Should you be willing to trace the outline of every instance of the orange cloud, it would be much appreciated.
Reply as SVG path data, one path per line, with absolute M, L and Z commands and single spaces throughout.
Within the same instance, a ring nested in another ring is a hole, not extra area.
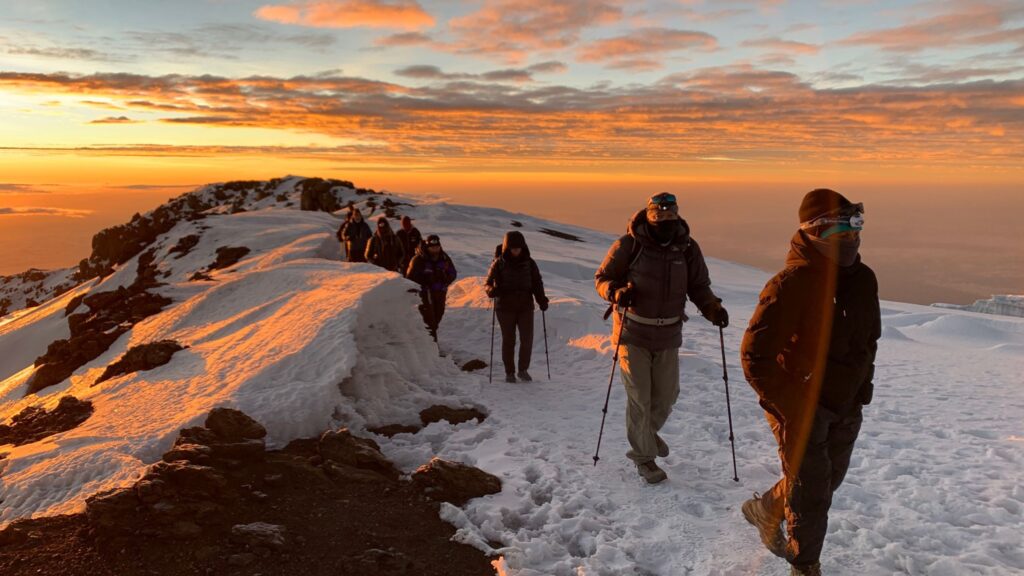
M 558 50 L 573 46 L 578 42 L 581 31 L 587 28 L 617 22 L 623 17 L 620 0 L 565 0 L 554 2 L 547 0 L 487 0 L 481 9 L 469 15 L 451 20 L 449 25 L 457 37 L 457 41 L 446 46 L 449 51 L 468 54 L 478 54 L 497 57 L 512 63 L 522 62 L 530 52 Z
M 90 124 L 129 124 L 138 123 L 139 121 L 130 119 L 126 116 L 120 116 L 114 117 L 113 116 L 109 117 L 101 118 L 91 121 Z
M 817 54 L 822 48 L 818 45 L 796 41 L 786 40 L 776 37 L 758 39 L 745 41 L 741 45 L 745 47 L 762 48 L 785 54 L 810 55 Z
M 414 0 L 324 0 L 263 6 L 255 12 L 255 16 L 261 19 L 286 24 L 325 28 L 350 28 L 355 27 L 394 28 L 412 30 L 431 27 L 435 22 L 433 17 L 428 13 Z
M 718 46 L 715 37 L 704 32 L 661 28 L 645 28 L 633 31 L 626 35 L 595 41 L 581 48 L 578 55 L 579 60 L 585 62 L 598 62 L 607 63 L 610 67 L 632 69 L 654 69 L 662 65 L 652 57 L 676 51 L 695 48 L 703 50 L 713 50 Z
M 939 15 L 913 21 L 901 26 L 857 33 L 843 40 L 845 45 L 870 45 L 894 52 L 917 52 L 930 48 L 939 48 L 969 45 L 991 45 L 1003 43 L 1016 43 L 1019 51 L 1024 49 L 1024 27 L 1004 28 L 1012 21 L 1024 17 L 1024 5 L 1009 3 L 958 3 L 955 8 Z

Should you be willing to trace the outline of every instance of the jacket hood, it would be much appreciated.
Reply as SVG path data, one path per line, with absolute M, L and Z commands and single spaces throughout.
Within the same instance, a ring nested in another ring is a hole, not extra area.
M 428 246 L 422 241 L 415 249 L 415 254 L 423 258 L 429 259 L 430 255 L 428 250 Z M 447 256 L 442 246 L 440 253 L 439 258 L 443 259 Z
M 853 265 L 845 267 L 839 267 L 825 255 L 820 252 L 813 246 L 803 230 L 798 230 L 792 238 L 789 252 L 786 259 L 786 267 L 807 267 L 822 270 L 832 267 L 837 267 L 841 275 L 854 272 L 861 267 L 861 256 L 858 255 Z
M 522 233 L 518 231 L 508 231 L 505 236 L 501 248 L 502 257 L 508 257 L 510 249 L 517 247 L 522 248 L 522 255 L 528 258 L 530 257 L 530 251 L 528 246 Z
M 647 226 L 646 209 L 637 212 L 629 221 L 627 227 L 627 234 L 646 245 L 658 246 L 662 245 L 650 233 Z M 686 246 L 690 240 L 690 229 L 687 222 L 680 217 L 681 233 L 676 236 L 672 243 Z
M 392 228 L 390 223 L 385 219 L 381 219 L 383 220 L 378 220 L 377 225 L 376 232 L 379 233 L 383 232 L 383 234 L 392 234 L 395 232 Z M 384 225 L 383 231 L 380 227 L 380 222 L 383 222 L 385 226 Z

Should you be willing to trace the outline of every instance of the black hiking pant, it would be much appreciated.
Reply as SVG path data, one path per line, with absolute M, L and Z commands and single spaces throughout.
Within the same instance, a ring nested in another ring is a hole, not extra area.
M 419 309 L 429 333 L 437 341 L 437 331 L 441 320 L 444 314 L 446 305 L 446 292 L 442 291 L 421 292 L 421 302 Z
M 818 405 L 812 421 L 803 426 L 797 422 L 788 422 L 772 412 L 766 412 L 766 417 L 778 442 L 783 476 L 763 497 L 764 506 L 776 518 L 785 518 L 788 538 L 786 556 L 790 564 L 797 566 L 812 565 L 819 562 L 827 529 L 829 511 L 833 494 L 843 481 L 848 469 L 854 445 L 860 431 L 862 420 L 861 408 L 857 407 L 851 414 L 842 416 Z M 807 436 L 802 442 L 800 436 Z
M 513 374 L 517 373 L 515 360 L 516 340 L 516 334 L 518 330 L 519 340 L 518 371 L 527 371 L 530 365 L 533 345 L 534 311 L 531 307 L 525 309 L 497 310 L 496 315 L 501 329 L 502 341 L 502 360 L 506 374 Z

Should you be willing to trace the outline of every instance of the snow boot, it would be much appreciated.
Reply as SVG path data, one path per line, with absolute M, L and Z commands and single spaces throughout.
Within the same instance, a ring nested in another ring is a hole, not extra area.
M 668 456 L 670 452 L 668 445 L 662 440 L 660 436 L 656 436 L 657 448 L 657 456 L 663 458 Z
M 752 499 L 745 501 L 741 508 L 744 518 L 752 525 L 758 529 L 763 544 L 773 554 L 781 558 L 785 558 L 786 540 L 781 525 L 781 519 L 774 518 L 765 508 L 760 495 L 755 492 Z
M 638 473 L 650 484 L 657 484 L 667 479 L 667 475 L 653 460 L 651 461 L 637 464 Z
M 505 379 L 506 383 L 516 383 L 517 381 L 515 374 L 511 373 L 507 373 Z
M 822 575 L 820 563 L 814 563 L 816 564 L 799 566 L 795 565 L 791 565 L 791 569 L 790 576 L 820 576 Z
M 523 370 L 518 372 L 517 376 L 520 381 L 527 382 L 532 382 L 532 377 L 527 371 Z

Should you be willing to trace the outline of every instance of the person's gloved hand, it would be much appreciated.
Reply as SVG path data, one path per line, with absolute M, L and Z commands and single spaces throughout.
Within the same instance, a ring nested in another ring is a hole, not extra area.
M 486 294 L 488 298 L 495 298 L 497 294 L 497 292 L 496 287 L 489 285 L 488 284 L 485 288 L 485 294 Z
M 625 308 L 631 307 L 634 303 L 635 292 L 632 284 L 628 284 L 627 286 L 619 288 L 614 292 L 614 297 L 613 302 L 619 306 Z
M 538 300 L 538 305 L 541 311 L 546 311 L 549 307 L 549 299 L 546 297 L 541 298 L 543 299 Z
M 723 328 L 727 327 L 729 323 L 729 316 L 727 310 L 723 307 L 719 301 L 714 301 L 703 308 L 702 312 L 703 316 L 707 319 L 714 325 Z

